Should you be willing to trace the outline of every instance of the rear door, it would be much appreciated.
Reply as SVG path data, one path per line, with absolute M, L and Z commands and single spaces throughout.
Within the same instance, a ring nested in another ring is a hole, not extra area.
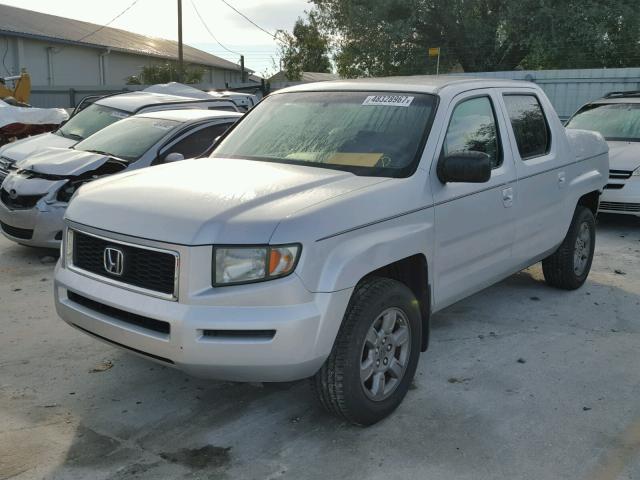
M 515 237 L 513 253 L 516 266 L 523 268 L 529 265 L 540 256 L 556 248 L 566 234 L 567 226 L 564 216 L 564 201 L 568 180 L 566 171 L 561 166 L 561 159 L 550 129 L 547 114 L 549 107 L 546 98 L 539 96 L 535 90 L 522 90 L 501 90 L 500 100 L 504 106 L 509 140 L 513 146 L 518 183 L 515 222 Z
M 515 170 L 510 144 L 504 141 L 506 127 L 504 117 L 498 110 L 495 91 L 491 89 L 468 92 L 457 96 L 449 106 L 447 128 L 440 140 L 439 157 L 433 163 L 430 177 L 434 194 L 435 212 L 436 251 L 435 258 L 434 300 L 437 308 L 442 308 L 492 283 L 510 273 L 512 266 L 511 250 L 514 237 Z M 482 151 L 491 157 L 493 166 L 491 178 L 487 183 L 441 183 L 436 173 L 438 161 L 444 156 L 457 151 Z

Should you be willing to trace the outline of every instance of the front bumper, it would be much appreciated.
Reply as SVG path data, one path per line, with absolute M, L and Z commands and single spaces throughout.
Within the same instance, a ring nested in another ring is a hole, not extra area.
M 612 213 L 640 216 L 640 177 L 636 176 L 632 176 L 627 180 L 612 180 L 603 193 L 600 198 L 600 205 L 599 212 Z M 622 188 L 618 187 L 623 184 Z
M 0 222 L 5 225 L 0 226 L 0 230 L 8 239 L 21 244 L 29 246 L 55 249 L 59 249 L 64 226 L 63 220 L 67 205 L 62 203 L 48 204 L 42 201 L 38 202 L 35 207 L 28 209 L 10 209 L 0 201 Z
M 310 293 L 295 274 L 285 278 L 256 284 L 216 288 L 194 279 L 210 269 L 211 247 L 172 246 L 180 255 L 181 268 L 178 301 L 172 301 L 121 288 L 64 267 L 61 260 L 56 268 L 55 301 L 58 314 L 67 323 L 102 340 L 168 366 L 172 366 L 195 376 L 236 381 L 293 381 L 311 376 L 320 368 L 329 354 L 353 289 L 329 293 Z M 121 312 L 167 323 L 169 332 L 159 332 L 114 313 L 114 308 Z M 79 295 L 89 302 L 79 302 L 73 294 Z M 263 332 L 272 332 L 272 336 L 265 336 Z M 95 307 L 96 303 L 107 308 Z

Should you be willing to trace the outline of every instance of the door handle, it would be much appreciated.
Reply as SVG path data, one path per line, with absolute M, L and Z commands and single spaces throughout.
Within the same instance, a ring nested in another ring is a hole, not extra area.
M 564 171 L 558 173 L 558 183 L 561 189 L 564 186 L 566 182 L 566 176 Z
M 503 189 L 502 193 L 503 199 L 503 204 L 505 208 L 509 208 L 513 205 L 514 193 L 513 195 L 513 190 L 512 186 L 507 188 Z

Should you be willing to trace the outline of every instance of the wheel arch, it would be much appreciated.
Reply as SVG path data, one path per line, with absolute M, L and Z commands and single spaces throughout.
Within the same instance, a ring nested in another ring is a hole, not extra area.
M 428 263 L 424 254 L 417 254 L 401 259 L 379 268 L 369 273 L 362 278 L 359 283 L 371 277 L 381 277 L 393 279 L 407 286 L 417 298 L 419 304 L 422 321 L 422 328 L 421 351 L 426 351 L 429 343 L 430 332 L 431 295 L 430 288 Z
M 583 195 L 584 196 L 580 197 L 577 203 L 577 206 L 583 206 L 591 210 L 595 217 L 598 210 L 600 198 L 600 191 L 596 190 Z

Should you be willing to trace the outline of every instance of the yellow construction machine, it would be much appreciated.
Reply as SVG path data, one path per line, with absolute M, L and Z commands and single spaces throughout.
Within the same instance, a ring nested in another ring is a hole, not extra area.
M 4 78 L 0 77 L 0 99 L 7 103 L 21 106 L 28 105 L 31 92 L 31 80 L 29 74 L 23 69 L 20 75 L 7 77 Z

